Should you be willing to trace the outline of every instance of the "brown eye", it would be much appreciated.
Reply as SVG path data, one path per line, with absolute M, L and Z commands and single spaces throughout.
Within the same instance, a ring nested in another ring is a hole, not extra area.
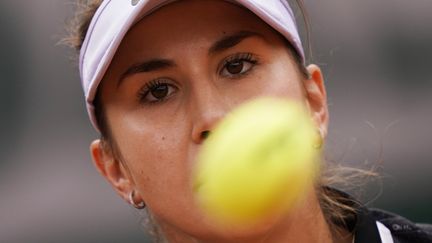
M 243 66 L 243 61 L 236 61 L 234 62 L 228 63 L 226 67 L 227 71 L 231 74 L 238 74 L 242 72 L 243 68 L 244 64 Z
M 167 95 L 169 91 L 169 88 L 167 84 L 162 84 L 150 90 L 151 95 L 158 100 L 164 99 Z
M 249 53 L 240 53 L 234 55 L 230 57 L 225 61 L 221 70 L 220 73 L 222 76 L 232 78 L 237 78 L 245 74 L 246 74 L 254 68 L 258 63 L 257 59 L 251 54 Z
M 141 103 L 152 103 L 159 102 L 163 101 L 171 96 L 177 90 L 175 86 L 171 84 L 157 80 L 155 81 L 150 82 L 138 93 L 138 97 Z

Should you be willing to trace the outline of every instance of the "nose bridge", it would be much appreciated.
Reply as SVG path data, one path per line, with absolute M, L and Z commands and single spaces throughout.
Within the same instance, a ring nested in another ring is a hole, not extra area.
M 225 115 L 229 108 L 229 104 L 223 94 L 219 90 L 216 85 L 211 82 L 203 82 L 201 81 L 199 85 L 195 85 L 195 87 L 192 92 L 191 107 L 191 111 L 194 115 L 192 117 L 193 128 L 192 129 L 192 140 L 196 143 L 202 143 L 205 139 L 211 132 L 217 124 Z

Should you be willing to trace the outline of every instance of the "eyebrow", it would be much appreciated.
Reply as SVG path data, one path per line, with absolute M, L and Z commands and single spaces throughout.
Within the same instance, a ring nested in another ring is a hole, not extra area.
M 124 79 L 129 76 L 134 74 L 146 72 L 159 71 L 177 66 L 173 60 L 157 58 L 148 60 L 135 64 L 130 67 L 121 75 L 117 84 L 117 88 L 121 84 Z M 209 49 L 208 54 L 213 55 L 231 48 L 235 46 L 245 39 L 251 37 L 259 37 L 263 38 L 262 35 L 255 32 L 249 31 L 240 31 L 230 35 L 225 36 L 214 43 Z
M 121 76 L 118 83 L 117 84 L 117 88 L 126 77 L 137 73 L 148 72 L 156 71 L 174 67 L 177 65 L 172 60 L 166 59 L 161 59 L 155 58 L 157 59 L 152 59 L 141 62 L 134 65 L 133 65 L 126 70 Z
M 235 46 L 245 39 L 251 37 L 259 37 L 263 38 L 263 36 L 262 35 L 255 32 L 249 31 L 240 31 L 230 35 L 226 36 L 221 39 L 217 41 L 210 47 L 209 51 L 209 55 L 211 55 L 226 50 Z

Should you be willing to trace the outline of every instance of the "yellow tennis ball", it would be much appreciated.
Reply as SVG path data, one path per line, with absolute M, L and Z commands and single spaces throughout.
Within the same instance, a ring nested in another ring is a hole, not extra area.
M 269 98 L 259 98 L 242 105 L 226 116 L 212 132 L 204 144 L 198 156 L 193 181 L 197 201 L 204 211 L 211 217 L 222 223 L 249 225 L 286 213 L 302 198 L 313 183 L 319 167 L 316 160 L 318 152 L 314 145 L 317 135 L 316 130 L 309 116 L 301 104 L 283 99 Z

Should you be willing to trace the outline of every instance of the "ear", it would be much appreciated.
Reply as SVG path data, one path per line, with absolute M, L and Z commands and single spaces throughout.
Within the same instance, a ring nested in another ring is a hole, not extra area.
M 326 90 L 325 89 L 323 76 L 321 70 L 318 66 L 312 64 L 307 67 L 307 69 L 310 75 L 309 78 L 304 81 L 304 85 L 306 93 L 307 105 L 310 111 L 312 117 L 323 138 L 327 136 L 329 116 L 328 111 Z
M 97 139 L 92 142 L 90 146 L 90 151 L 92 156 L 93 162 L 98 171 L 112 186 L 119 195 L 125 200 L 129 203 L 129 196 L 133 189 L 134 191 L 134 185 L 133 180 L 130 174 L 128 169 L 119 160 L 115 158 L 112 148 L 108 148 L 100 139 Z M 135 191 L 135 198 L 140 196 Z

